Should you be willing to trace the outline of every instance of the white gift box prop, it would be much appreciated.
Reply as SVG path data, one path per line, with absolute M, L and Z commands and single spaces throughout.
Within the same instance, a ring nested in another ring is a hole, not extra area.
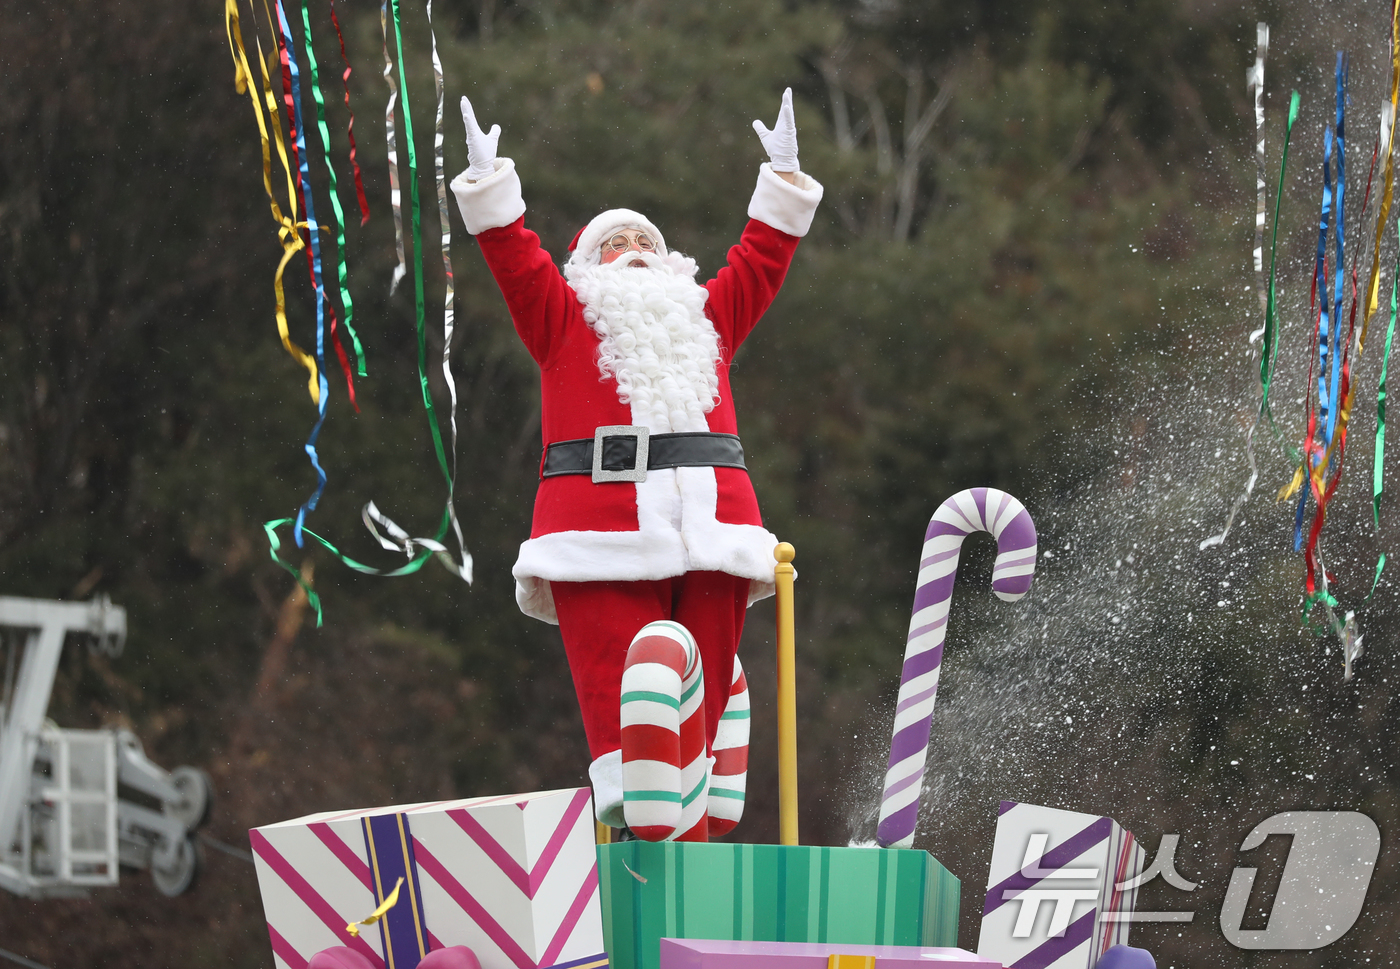
M 479 798 L 317 814 L 252 829 L 250 838 L 277 969 L 304 969 L 313 954 L 331 946 L 349 946 L 367 957 L 378 969 L 412 969 L 427 951 L 462 944 L 472 949 L 485 969 L 535 969 L 558 966 L 605 966 L 590 790 L 583 788 L 511 796 Z M 398 903 L 379 921 L 352 937 L 345 926 L 369 916 L 403 877 Z
M 1000 808 L 977 954 L 999 960 L 1009 969 L 1093 969 L 1107 948 L 1128 942 L 1129 920 L 1136 898 L 1136 888 L 1120 890 L 1117 886 L 1134 878 L 1142 868 L 1143 853 L 1132 834 L 1108 818 L 1003 800 Z

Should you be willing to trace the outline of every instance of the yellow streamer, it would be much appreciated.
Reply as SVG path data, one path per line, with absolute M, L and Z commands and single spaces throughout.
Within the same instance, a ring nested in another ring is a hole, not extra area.
M 400 877 L 391 893 L 377 909 L 368 917 L 357 922 L 347 923 L 346 932 L 353 937 L 357 937 L 360 931 L 359 926 L 374 924 L 398 902 L 399 891 L 404 882 L 404 878 Z
M 1304 476 L 1304 465 L 1300 465 L 1295 471 L 1294 476 L 1290 483 L 1281 488 L 1278 494 L 1277 500 L 1281 502 L 1289 499 L 1296 495 L 1301 488 Z
M 253 87 L 253 77 L 242 38 L 237 0 L 225 0 L 226 28 L 235 68 L 235 87 L 239 94 L 247 93 L 251 100 L 260 134 L 264 186 L 274 220 L 279 224 L 278 235 L 284 251 L 274 277 L 277 325 L 282 344 L 289 354 L 309 372 L 308 387 L 313 403 L 319 405 L 319 381 L 316 360 L 291 340 L 285 311 L 284 270 L 294 253 L 304 248 L 299 229 L 308 227 L 306 222 L 297 222 L 296 196 L 275 99 L 260 39 L 257 44 L 264 96 L 275 137 L 277 150 L 286 178 L 290 216 L 284 215 L 277 202 L 272 187 L 270 142 L 268 129 L 257 94 Z
M 1397 104 L 1400 100 L 1400 42 L 1400 3 L 1395 3 L 1392 10 L 1392 82 L 1390 96 L 1390 137 L 1388 141 L 1384 171 L 1384 191 L 1375 234 L 1375 245 L 1368 289 L 1368 298 L 1364 315 L 1362 331 L 1357 343 L 1358 354 L 1363 347 L 1368 324 L 1378 307 L 1380 274 L 1380 249 L 1393 190 L 1393 147 Z

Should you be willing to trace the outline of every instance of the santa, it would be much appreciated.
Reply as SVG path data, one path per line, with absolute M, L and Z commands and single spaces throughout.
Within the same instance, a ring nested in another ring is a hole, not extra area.
M 523 220 L 527 209 L 514 161 L 496 155 L 500 126 L 483 132 L 466 97 L 461 99 L 470 166 L 451 183 L 459 208 L 505 298 L 514 326 L 540 370 L 543 450 L 531 532 L 513 568 L 518 605 L 525 614 L 560 626 L 592 757 L 590 772 L 598 819 L 617 828 L 625 824 L 619 689 L 629 645 L 642 628 L 659 620 L 684 629 L 698 649 L 708 687 L 704 707 L 708 755 L 735 676 L 736 650 L 748 605 L 772 594 L 776 537 L 764 527 L 744 460 L 729 377 L 732 358 L 779 292 L 799 240 L 810 228 L 823 187 L 799 169 L 791 90 L 785 91 L 774 130 L 752 123 L 771 161 L 761 165 L 742 236 L 714 277 L 701 284 L 695 260 L 669 248 L 661 230 L 641 213 L 619 208 L 600 213 L 576 234 L 560 271 Z

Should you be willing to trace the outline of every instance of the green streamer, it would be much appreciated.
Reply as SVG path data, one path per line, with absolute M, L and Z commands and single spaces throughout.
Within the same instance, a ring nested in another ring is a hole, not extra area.
M 1339 607 L 1340 603 L 1325 587 L 1305 596 L 1303 607 L 1302 618 L 1303 625 L 1319 636 L 1325 635 L 1330 632 L 1340 632 L 1340 624 L 1336 622 L 1332 611 Z M 1310 616 L 1312 609 L 1320 604 L 1325 605 L 1328 615 L 1320 622 Z
M 1382 367 L 1379 380 L 1377 400 L 1377 424 L 1373 468 L 1373 517 L 1376 530 L 1380 527 L 1379 512 L 1383 490 L 1383 472 L 1385 443 L 1388 366 L 1396 327 L 1399 289 L 1393 273 L 1390 317 L 1385 344 Z M 1398 253 L 1395 272 L 1400 272 L 1400 255 Z M 1400 220 L 1397 220 L 1397 231 L 1400 235 Z
M 332 163 L 330 137 L 326 120 L 324 99 L 319 81 L 318 66 L 315 56 L 307 0 L 302 0 L 302 17 L 306 52 L 309 68 L 313 98 L 316 106 L 318 126 L 323 148 L 326 168 L 329 174 L 330 199 L 335 218 L 338 261 L 338 276 L 341 296 L 345 313 L 344 326 L 352 341 L 355 355 L 358 375 L 362 377 L 366 376 L 365 358 L 361 342 L 352 324 L 354 311 L 352 298 L 348 286 L 348 272 L 345 257 L 345 217 L 338 197 L 337 176 Z
M 428 414 L 435 454 L 444 478 L 451 489 L 453 480 L 448 464 L 436 412 L 431 398 L 427 372 L 427 361 L 424 282 L 422 260 L 420 198 L 417 175 L 417 166 L 406 73 L 403 67 L 404 62 L 399 7 L 399 0 L 390 0 L 393 17 L 397 50 L 400 93 L 403 109 L 405 139 L 408 157 L 412 241 L 414 256 L 415 316 L 418 356 L 418 372 L 423 403 Z M 446 535 L 445 525 L 435 538 L 439 540 Z
M 309 536 L 328 550 L 345 565 L 361 573 L 385 577 L 395 577 L 412 574 L 418 571 L 433 553 L 428 550 L 421 551 L 407 564 L 397 569 L 386 571 L 363 564 L 341 552 L 335 545 L 310 529 L 303 527 L 303 535 Z M 271 558 L 282 568 L 291 574 L 307 595 L 309 602 L 316 611 L 318 629 L 323 623 L 323 614 L 320 597 L 302 577 L 301 572 L 280 556 L 281 541 L 276 530 L 295 521 L 291 517 L 264 522 L 264 529 L 269 541 Z
M 1377 423 L 1373 463 L 1373 522 L 1378 533 L 1380 526 L 1379 512 L 1384 491 L 1384 469 L 1388 367 L 1396 328 L 1397 312 L 1400 307 L 1400 280 L 1395 279 L 1400 270 L 1400 253 L 1398 253 L 1392 276 L 1392 290 L 1389 320 L 1378 387 L 1377 402 Z M 1388 557 L 1382 552 L 1379 556 L 1368 600 L 1373 597 Z M 1397 235 L 1400 236 L 1400 219 L 1397 219 Z

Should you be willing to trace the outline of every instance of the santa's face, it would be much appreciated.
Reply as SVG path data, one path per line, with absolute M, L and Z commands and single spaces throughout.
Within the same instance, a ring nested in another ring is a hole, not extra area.
M 656 242 L 645 232 L 634 229 L 621 229 L 600 247 L 600 263 L 607 265 L 626 255 L 633 253 L 651 253 L 656 251 Z M 643 265 L 642 261 L 638 260 L 630 263 L 632 265 Z

